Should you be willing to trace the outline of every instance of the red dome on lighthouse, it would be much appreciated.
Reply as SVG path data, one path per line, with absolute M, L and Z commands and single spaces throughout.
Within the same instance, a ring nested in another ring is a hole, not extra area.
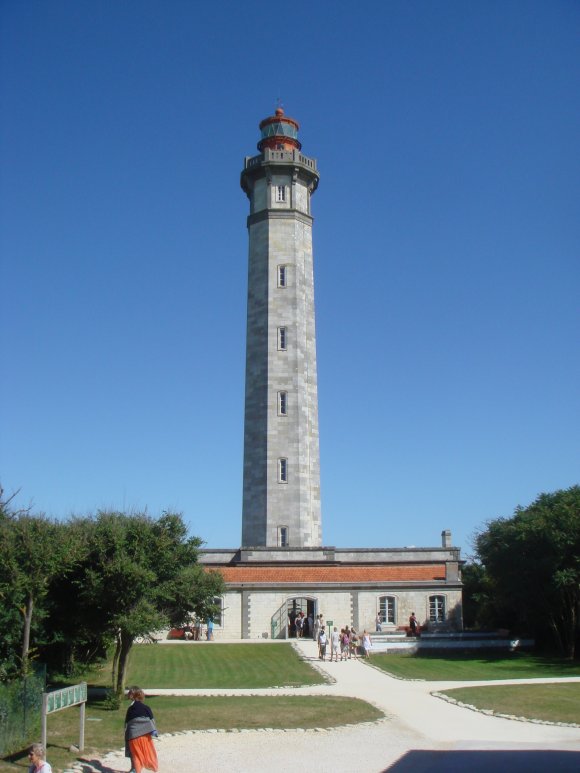
M 259 125 L 261 132 L 261 139 L 258 143 L 257 148 L 261 152 L 267 147 L 276 150 L 288 150 L 301 149 L 301 144 L 298 140 L 298 134 L 299 126 L 298 122 L 291 118 L 285 116 L 282 107 L 278 107 L 275 112 L 274 116 L 263 119 Z

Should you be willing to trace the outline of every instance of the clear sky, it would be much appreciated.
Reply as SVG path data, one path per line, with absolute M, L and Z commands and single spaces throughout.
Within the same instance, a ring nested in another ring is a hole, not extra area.
M 177 0 L 2 0 L 0 7 L 0 222 L 1 278 L 0 480 L 8 494 L 20 489 L 16 503 L 59 518 L 103 509 L 177 509 L 210 547 L 238 547 L 241 523 L 248 202 L 238 184 L 244 156 L 256 154 L 259 120 L 273 113 L 278 98 L 300 125 L 304 153 L 317 159 L 322 180 L 313 200 L 323 524 L 323 543 L 338 546 L 437 546 L 446 527 L 468 555 L 474 530 L 549 491 L 579 483 L 579 264 L 580 4 L 571 0 L 414 1 L 200 2 Z

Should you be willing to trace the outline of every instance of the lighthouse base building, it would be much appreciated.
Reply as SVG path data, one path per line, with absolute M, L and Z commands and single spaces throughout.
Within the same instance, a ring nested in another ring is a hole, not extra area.
M 360 631 L 375 631 L 378 614 L 383 632 L 394 632 L 407 626 L 413 611 L 424 631 L 462 630 L 460 564 L 460 550 L 450 546 L 450 532 L 443 532 L 441 547 L 431 548 L 355 549 L 318 548 L 295 550 L 291 548 L 242 548 L 238 550 L 206 550 L 201 558 L 209 569 L 218 569 L 225 579 L 227 590 L 221 600 L 221 614 L 214 627 L 214 638 L 221 639 L 292 638 L 295 634 L 295 617 L 300 612 L 313 619 L 321 613 L 326 624 L 340 628 L 349 625 Z
M 451 534 L 444 530 L 440 548 L 346 549 L 322 546 L 318 413 L 311 199 L 320 182 L 316 161 L 302 154 L 297 122 L 280 109 L 261 122 L 257 156 L 246 157 L 240 183 L 249 200 L 250 210 L 247 222 L 249 236 L 242 532 L 242 548 L 201 551 L 207 571 L 220 571 L 228 588 L 221 601 L 221 613 L 214 622 L 215 639 L 287 638 L 296 635 L 296 616 L 314 620 L 319 614 L 327 625 L 374 631 L 378 621 L 384 632 L 404 628 L 414 611 L 421 626 L 434 630 L 462 629 L 460 550 L 451 546 Z

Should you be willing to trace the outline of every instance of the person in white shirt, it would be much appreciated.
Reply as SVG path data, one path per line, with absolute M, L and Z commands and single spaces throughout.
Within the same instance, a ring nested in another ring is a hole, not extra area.
M 340 636 L 336 626 L 333 631 L 330 638 L 330 646 L 331 644 L 330 653 L 330 659 L 332 663 L 333 657 L 338 663 L 338 655 L 340 647 Z
M 45 760 L 46 754 L 44 746 L 40 743 L 36 743 L 31 746 L 29 753 L 30 767 L 29 765 L 28 773 L 52 773 L 51 765 Z
M 369 658 L 370 654 L 370 650 L 372 646 L 372 641 L 369 633 L 365 630 L 363 634 L 362 641 L 362 648 L 365 658 Z

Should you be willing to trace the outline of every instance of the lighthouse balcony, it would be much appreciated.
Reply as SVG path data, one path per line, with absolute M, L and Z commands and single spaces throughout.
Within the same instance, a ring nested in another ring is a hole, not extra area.
M 277 162 L 285 164 L 290 163 L 295 164 L 297 163 L 307 167 L 313 171 L 317 170 L 316 160 L 303 155 L 299 150 L 276 150 L 269 148 L 264 148 L 264 152 L 259 155 L 245 158 L 245 169 L 250 169 L 259 166 L 263 163 L 275 163 Z

